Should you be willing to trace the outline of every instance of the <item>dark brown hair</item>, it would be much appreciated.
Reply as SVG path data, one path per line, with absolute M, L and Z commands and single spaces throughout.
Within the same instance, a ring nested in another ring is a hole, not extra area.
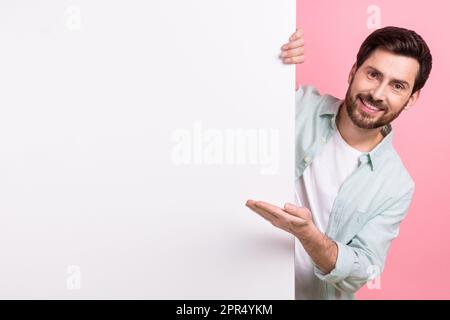
M 374 50 L 378 48 L 383 48 L 393 53 L 409 57 L 414 58 L 418 61 L 420 66 L 419 71 L 416 77 L 412 93 L 414 93 L 422 88 L 425 84 L 428 78 L 432 68 L 432 56 L 426 43 L 420 35 L 413 31 L 404 28 L 389 26 L 374 31 L 368 36 L 362 44 L 357 55 L 356 69 L 358 69 L 367 59 Z

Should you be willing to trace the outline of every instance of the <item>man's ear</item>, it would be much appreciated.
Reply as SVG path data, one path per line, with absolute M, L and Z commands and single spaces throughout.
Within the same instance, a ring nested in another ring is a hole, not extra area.
M 350 85 L 353 79 L 356 72 L 356 62 L 355 62 L 350 71 L 348 78 L 348 84 Z
M 421 90 L 419 90 L 410 96 L 410 97 L 404 109 L 407 110 L 408 110 L 415 104 L 418 99 L 420 95 Z

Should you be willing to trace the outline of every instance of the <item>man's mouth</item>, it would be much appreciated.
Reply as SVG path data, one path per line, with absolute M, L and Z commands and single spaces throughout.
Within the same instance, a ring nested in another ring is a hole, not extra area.
M 363 111 L 370 114 L 374 114 L 378 112 L 383 111 L 383 109 L 376 106 L 372 105 L 362 98 L 360 96 L 359 99 L 360 105 Z

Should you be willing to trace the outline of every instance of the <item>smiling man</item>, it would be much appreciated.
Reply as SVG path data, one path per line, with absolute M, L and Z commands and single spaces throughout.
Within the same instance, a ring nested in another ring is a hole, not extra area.
M 426 42 L 414 31 L 396 27 L 385 27 L 370 34 L 361 46 L 348 78 L 349 86 L 344 100 L 328 95 L 321 95 L 313 86 L 300 86 L 296 93 L 296 169 L 295 184 L 296 204 L 286 203 L 283 208 L 261 201 L 248 200 L 246 205 L 271 223 L 295 236 L 295 299 L 354 299 L 354 293 L 370 280 L 382 273 L 391 241 L 399 235 L 400 224 L 405 217 L 412 200 L 415 184 L 392 145 L 393 133 L 391 122 L 415 104 L 432 68 L 432 57 Z M 304 59 L 303 31 L 299 28 L 282 48 L 282 58 L 285 63 L 302 63 Z

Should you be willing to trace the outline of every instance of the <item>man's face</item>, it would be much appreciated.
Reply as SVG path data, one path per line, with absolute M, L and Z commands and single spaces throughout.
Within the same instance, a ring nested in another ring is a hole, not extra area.
M 395 54 L 383 49 L 376 49 L 358 69 L 354 66 L 349 76 L 349 87 L 347 91 L 345 101 L 347 113 L 354 124 L 358 127 L 366 129 L 373 129 L 382 127 L 390 123 L 399 116 L 406 106 L 412 106 L 418 98 L 419 91 L 411 95 L 416 76 L 419 70 L 419 62 L 413 58 Z

